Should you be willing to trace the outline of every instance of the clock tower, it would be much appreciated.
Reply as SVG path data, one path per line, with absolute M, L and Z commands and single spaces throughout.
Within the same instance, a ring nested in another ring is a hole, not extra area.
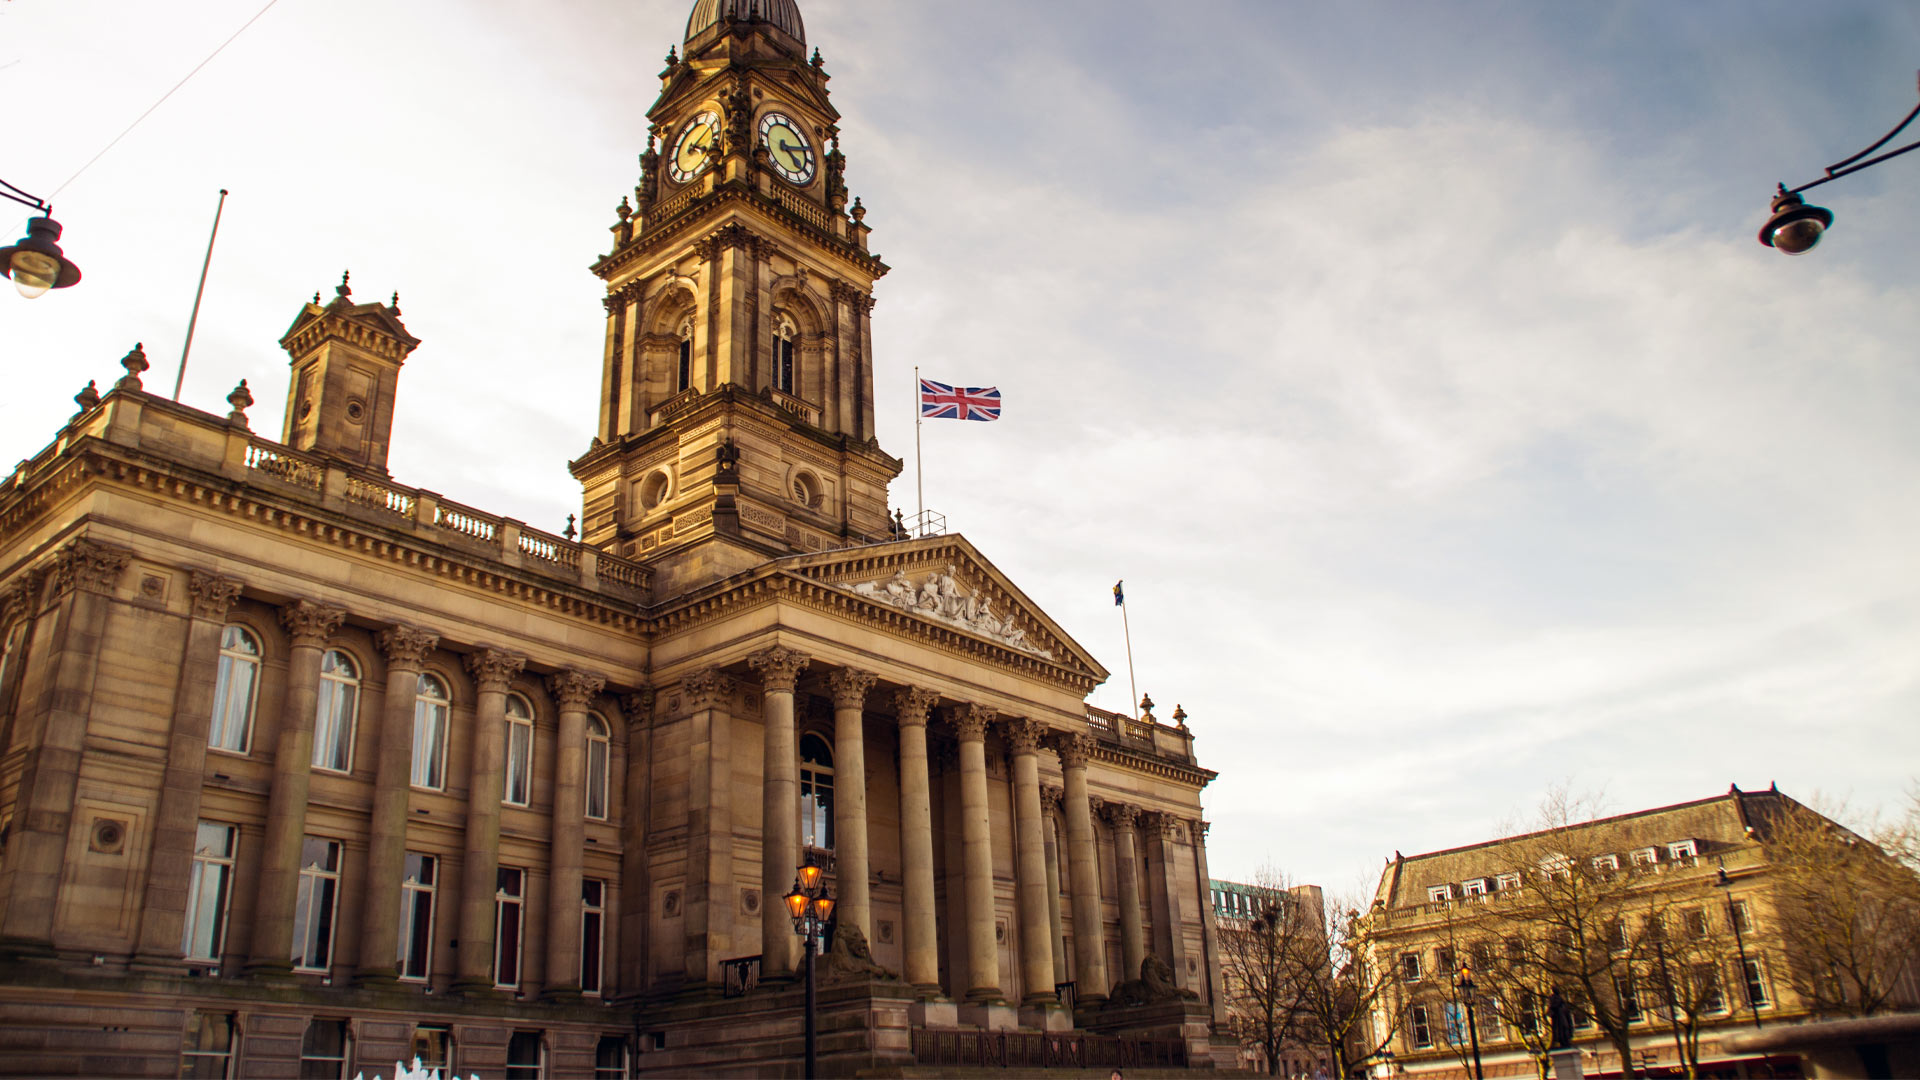
M 697 0 L 681 48 L 669 51 L 632 200 L 621 199 L 610 252 L 592 266 L 606 284 L 607 327 L 598 431 L 588 452 L 569 466 L 583 486 L 583 540 L 654 566 L 657 599 L 669 598 L 774 558 L 891 538 L 886 486 L 902 465 L 878 447 L 873 417 L 872 286 L 888 267 L 869 251 L 864 207 L 848 203 L 837 120 L 819 50 L 809 56 L 800 12 L 792 0 Z

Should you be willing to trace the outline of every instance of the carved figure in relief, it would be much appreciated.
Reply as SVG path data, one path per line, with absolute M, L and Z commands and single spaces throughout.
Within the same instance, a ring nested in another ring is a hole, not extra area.
M 897 570 L 889 579 L 841 586 L 860 595 L 927 617 L 950 623 L 1025 651 L 1051 660 L 1052 653 L 1029 644 L 1026 631 L 1016 626 L 1016 613 L 994 614 L 992 597 L 967 590 L 958 576 L 956 566 L 949 564 L 945 572 L 933 571 L 917 584 L 904 570 Z

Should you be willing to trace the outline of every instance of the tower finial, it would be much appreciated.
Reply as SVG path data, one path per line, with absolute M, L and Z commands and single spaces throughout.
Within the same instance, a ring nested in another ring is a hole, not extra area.
M 349 282 L 350 276 L 350 271 L 343 271 L 341 282 L 336 288 L 336 293 L 339 297 L 344 298 L 350 297 L 351 293 Z
M 817 70 L 823 68 L 824 64 L 823 58 L 819 48 L 815 47 L 810 63 L 813 68 Z
M 124 390 L 142 390 L 140 374 L 151 367 L 141 344 L 137 342 L 133 349 L 121 359 L 121 364 L 129 374 L 117 381 L 116 388 Z

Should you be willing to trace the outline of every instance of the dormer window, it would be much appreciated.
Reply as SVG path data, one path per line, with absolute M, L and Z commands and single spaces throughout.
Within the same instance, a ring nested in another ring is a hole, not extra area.
M 1619 871 L 1620 861 L 1617 854 L 1604 854 L 1592 858 L 1591 865 L 1595 872 L 1604 875 Z
M 1462 892 L 1464 897 L 1469 898 L 1483 897 L 1488 894 L 1490 882 L 1488 878 L 1477 878 L 1462 882 Z
M 1657 865 L 1659 861 L 1659 849 L 1654 847 L 1645 847 L 1631 852 L 1632 864 L 1636 867 L 1652 867 Z
M 1430 902 L 1443 903 L 1453 899 L 1452 884 L 1430 886 L 1428 892 Z
M 1517 872 L 1505 872 L 1495 876 L 1495 884 L 1497 889 L 1502 892 L 1519 889 L 1521 885 L 1521 875 Z
M 782 311 L 776 314 L 772 354 L 772 381 L 775 389 L 788 394 L 795 394 L 795 355 L 798 330 L 792 318 Z
M 1698 857 L 1698 842 L 1694 839 L 1687 839 L 1667 844 L 1667 851 L 1670 859 L 1681 862 L 1689 862 Z

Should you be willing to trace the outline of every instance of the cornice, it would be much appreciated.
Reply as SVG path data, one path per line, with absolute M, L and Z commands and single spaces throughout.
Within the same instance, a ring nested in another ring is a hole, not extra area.
M 615 252 L 602 256 L 588 267 L 592 272 L 604 279 L 611 279 L 636 262 L 672 241 L 694 231 L 714 211 L 732 203 L 745 203 L 768 215 L 790 230 L 804 236 L 818 247 L 824 248 L 877 281 L 891 269 L 882 259 L 822 229 L 740 182 L 729 181 L 719 184 L 710 194 L 692 199 L 679 213 L 639 234 Z
M 1173 781 L 1198 789 L 1203 788 L 1218 776 L 1218 772 L 1191 765 L 1183 764 L 1141 754 L 1095 740 L 1089 760 L 1117 766 L 1139 773 Z

